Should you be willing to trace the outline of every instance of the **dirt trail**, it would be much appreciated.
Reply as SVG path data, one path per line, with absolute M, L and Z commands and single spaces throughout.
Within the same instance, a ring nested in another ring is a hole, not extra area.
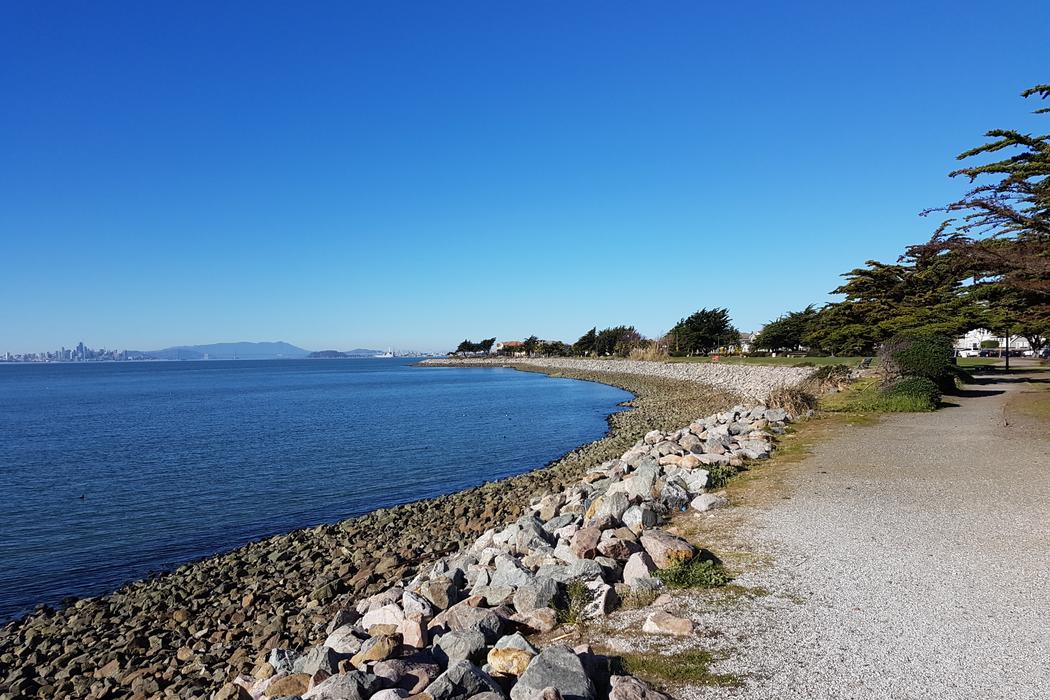
M 1050 372 L 1032 370 L 985 381 L 938 413 L 890 415 L 873 423 L 838 427 L 799 463 L 770 468 L 771 474 L 735 490 L 742 494 L 754 487 L 766 497 L 742 497 L 743 504 L 708 518 L 711 532 L 731 530 L 720 545 L 730 551 L 729 563 L 745 568 L 737 583 L 763 593 L 754 597 L 698 595 L 677 601 L 677 612 L 689 614 L 709 632 L 701 645 L 726 656 L 714 669 L 744 679 L 742 688 L 706 687 L 678 691 L 678 698 L 891 698 L 895 699 L 1050 698 L 1050 411 Z M 750 562 L 731 552 L 751 550 Z

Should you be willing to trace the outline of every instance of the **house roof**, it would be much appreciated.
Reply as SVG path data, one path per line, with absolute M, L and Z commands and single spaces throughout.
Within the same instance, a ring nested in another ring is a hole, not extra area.
M 504 347 L 512 347 L 523 346 L 525 342 L 521 341 L 511 340 L 513 341 L 502 341 L 501 344 Z

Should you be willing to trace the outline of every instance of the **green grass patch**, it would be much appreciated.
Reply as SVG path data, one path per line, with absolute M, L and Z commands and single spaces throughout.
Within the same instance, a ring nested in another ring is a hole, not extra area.
M 958 366 L 965 367 L 985 367 L 998 365 L 1003 363 L 1003 359 L 997 358 L 965 357 L 961 357 L 956 360 Z
M 698 650 L 690 650 L 678 653 L 666 654 L 657 652 L 647 653 L 626 654 L 621 657 L 622 670 L 660 687 L 685 684 L 730 687 L 740 687 L 743 681 L 736 675 L 713 673 L 710 668 L 715 659 L 709 652 Z
M 862 413 L 928 412 L 936 409 L 936 404 L 932 402 L 930 394 L 925 391 L 913 391 L 909 388 L 885 391 L 881 387 L 877 378 L 872 377 L 856 381 L 847 389 L 841 392 L 824 396 L 821 400 L 821 408 L 826 411 L 835 412 Z
M 677 563 L 669 568 L 655 571 L 655 576 L 667 587 L 673 589 L 700 588 L 708 588 L 724 586 L 732 579 L 720 563 L 707 559 L 696 557 L 691 560 Z

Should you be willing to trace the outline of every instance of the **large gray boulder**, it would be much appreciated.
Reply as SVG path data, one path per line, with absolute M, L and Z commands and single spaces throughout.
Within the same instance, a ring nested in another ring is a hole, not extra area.
M 379 680 L 373 675 L 357 671 L 333 675 L 314 686 L 302 696 L 304 700 L 365 700 L 379 689 Z
M 555 645 L 547 648 L 534 658 L 511 691 L 511 700 L 530 700 L 546 688 L 557 688 L 565 700 L 595 700 L 597 696 L 595 687 L 584 671 L 583 665 L 578 656 L 568 647 L 561 645 Z
M 430 684 L 426 688 L 424 692 L 434 700 L 465 700 L 482 693 L 492 693 L 502 700 L 506 697 L 499 685 L 486 673 L 476 666 L 468 661 L 458 661 L 450 664 L 449 668 Z
M 292 673 L 304 673 L 312 676 L 320 670 L 330 675 L 338 672 L 339 661 L 349 657 L 345 654 L 341 654 L 326 646 L 311 648 L 295 660 L 292 669 Z
M 658 515 L 656 511 L 647 504 L 643 504 L 630 507 L 624 514 L 622 518 L 623 524 L 635 534 L 639 534 L 645 530 L 655 526 L 658 522 Z
M 557 583 L 552 579 L 544 577 L 537 579 L 532 583 L 517 590 L 513 597 L 513 607 L 520 613 L 526 613 L 539 608 L 547 607 L 551 604 L 558 592 Z
M 445 665 L 461 660 L 468 660 L 475 661 L 481 658 L 486 647 L 486 639 L 482 633 L 475 630 L 469 631 L 455 631 L 449 632 L 439 637 L 434 646 L 433 651 L 434 657 L 440 662 Z
M 502 618 L 491 609 L 475 607 L 469 604 L 473 601 L 468 600 L 457 604 L 440 614 L 429 624 L 429 628 L 433 630 L 445 628 L 449 631 L 477 631 L 482 633 L 488 643 L 494 643 L 501 635 L 503 624 Z

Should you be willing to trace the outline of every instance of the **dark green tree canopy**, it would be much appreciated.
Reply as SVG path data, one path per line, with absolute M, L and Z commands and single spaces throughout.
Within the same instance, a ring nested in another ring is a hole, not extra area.
M 617 326 L 604 329 L 597 333 L 594 341 L 593 352 L 598 355 L 618 355 L 625 356 L 642 341 L 642 337 L 633 326 Z
M 593 353 L 597 336 L 597 327 L 593 327 L 579 338 L 572 346 L 573 353 L 577 355 L 587 355 Z
M 973 293 L 973 288 L 964 286 L 963 281 L 971 270 L 966 259 L 951 253 L 914 252 L 894 265 L 869 260 L 864 267 L 845 273 L 846 282 L 832 292 L 846 296 L 843 301 L 824 307 L 811 322 L 804 338 L 804 344 L 835 354 L 869 354 L 883 341 L 899 333 L 921 330 L 953 337 L 980 326 L 985 319 L 985 310 Z
M 473 342 L 468 339 L 461 342 L 456 348 L 455 353 L 480 353 L 478 352 L 490 353 L 492 348 L 495 343 L 495 337 L 487 339 L 478 342 Z
M 728 310 L 724 308 L 708 309 L 704 308 L 681 320 L 668 332 L 670 351 L 677 354 L 705 354 L 714 350 L 739 343 L 739 331 L 732 325 Z
M 799 350 L 805 343 L 805 338 L 812 327 L 818 313 L 812 304 L 800 311 L 790 312 L 767 324 L 756 337 L 752 344 L 755 348 L 774 351 L 787 350 Z
M 966 177 L 972 182 L 983 183 L 966 193 L 961 199 L 941 208 L 923 213 L 945 212 L 959 216 L 944 221 L 929 242 L 908 250 L 911 254 L 952 252 L 967 259 L 975 276 L 984 284 L 1000 284 L 1008 291 L 1024 295 L 1028 307 L 1035 315 L 1015 321 L 1020 325 L 1040 324 L 1039 318 L 1050 314 L 1050 134 L 1035 135 L 1008 129 L 997 129 L 985 133 L 989 141 L 959 155 L 957 159 L 967 161 L 989 155 L 1000 159 L 959 168 L 949 174 L 953 177 Z M 1022 97 L 1050 98 L 1050 85 L 1043 84 L 1024 91 Z M 1040 114 L 1050 113 L 1050 107 L 1035 110 Z

